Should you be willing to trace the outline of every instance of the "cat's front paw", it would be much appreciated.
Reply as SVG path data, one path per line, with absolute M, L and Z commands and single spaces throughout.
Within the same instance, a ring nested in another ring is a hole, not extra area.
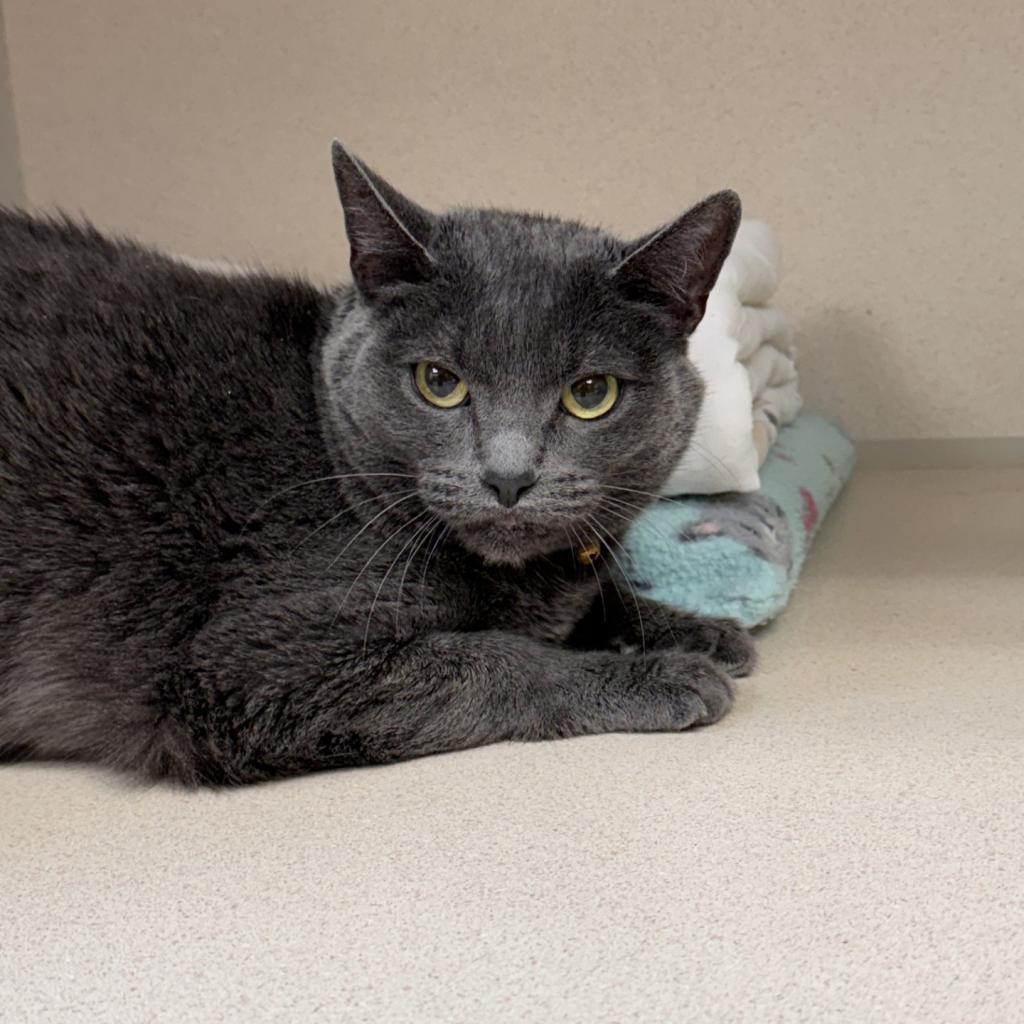
M 741 678 L 750 674 L 756 664 L 756 652 L 753 640 L 748 631 L 732 619 L 720 618 L 699 618 L 689 622 L 681 639 L 684 650 L 705 655 L 734 678 Z
M 669 728 L 679 728 L 711 724 L 723 717 L 732 706 L 733 690 L 730 676 L 708 657 L 676 649 L 661 652 L 647 659 L 646 666 L 647 680 L 658 700 L 664 701 L 670 718 Z

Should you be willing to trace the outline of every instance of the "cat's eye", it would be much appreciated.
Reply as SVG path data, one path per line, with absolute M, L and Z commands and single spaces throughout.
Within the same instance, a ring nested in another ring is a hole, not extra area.
M 438 407 L 447 409 L 457 406 L 466 400 L 468 393 L 468 388 L 464 381 L 451 371 L 437 364 L 424 361 L 415 365 L 414 376 L 417 389 L 424 399 Z
M 563 408 L 573 416 L 585 420 L 597 418 L 606 414 L 612 409 L 618 399 L 619 385 L 617 378 L 608 374 L 597 374 L 580 379 L 565 388 L 562 393 L 561 400 Z

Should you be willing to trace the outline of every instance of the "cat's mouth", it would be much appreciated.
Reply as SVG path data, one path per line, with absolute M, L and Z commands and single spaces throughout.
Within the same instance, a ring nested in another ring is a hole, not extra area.
M 424 505 L 447 525 L 466 550 L 495 565 L 521 566 L 527 561 L 586 544 L 593 528 L 583 525 L 596 516 L 598 492 L 584 480 L 574 477 L 554 476 L 529 489 L 525 496 L 510 507 L 501 506 L 495 495 L 480 487 L 477 481 L 438 472 L 425 474 L 420 490 Z
M 492 563 L 516 565 L 567 545 L 565 532 L 549 520 L 541 520 L 509 512 L 459 524 L 455 531 L 466 548 Z

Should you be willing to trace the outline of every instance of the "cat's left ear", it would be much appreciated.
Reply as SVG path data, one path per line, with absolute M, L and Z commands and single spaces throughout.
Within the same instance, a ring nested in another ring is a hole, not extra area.
M 350 249 L 350 264 L 355 284 L 367 298 L 373 299 L 389 286 L 420 283 L 432 276 L 434 261 L 427 247 L 435 221 L 435 216 L 405 197 L 346 150 L 337 139 L 332 145 L 332 159 L 338 191 L 342 203 Z
M 692 331 L 704 315 L 707 299 L 732 245 L 741 217 L 741 204 L 736 192 L 723 191 L 709 197 L 689 210 L 676 220 L 634 243 L 627 256 L 613 271 L 613 278 L 629 298 L 656 305 L 670 312 L 676 318 L 684 337 Z

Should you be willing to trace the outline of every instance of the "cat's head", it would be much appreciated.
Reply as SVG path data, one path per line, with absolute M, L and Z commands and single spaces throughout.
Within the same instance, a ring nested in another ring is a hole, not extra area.
M 324 392 L 334 440 L 354 470 L 412 474 L 414 481 L 379 476 L 380 490 L 400 491 L 403 481 L 415 488 L 426 509 L 448 524 L 466 547 L 490 561 L 510 564 L 620 530 L 661 486 L 687 446 L 701 402 L 702 383 L 684 356 L 687 337 L 699 320 L 738 226 L 741 205 L 733 192 L 718 192 L 659 230 L 630 243 L 571 221 L 479 209 L 433 214 L 411 202 L 336 143 L 334 165 L 350 244 L 355 293 L 342 302 L 323 352 Z

